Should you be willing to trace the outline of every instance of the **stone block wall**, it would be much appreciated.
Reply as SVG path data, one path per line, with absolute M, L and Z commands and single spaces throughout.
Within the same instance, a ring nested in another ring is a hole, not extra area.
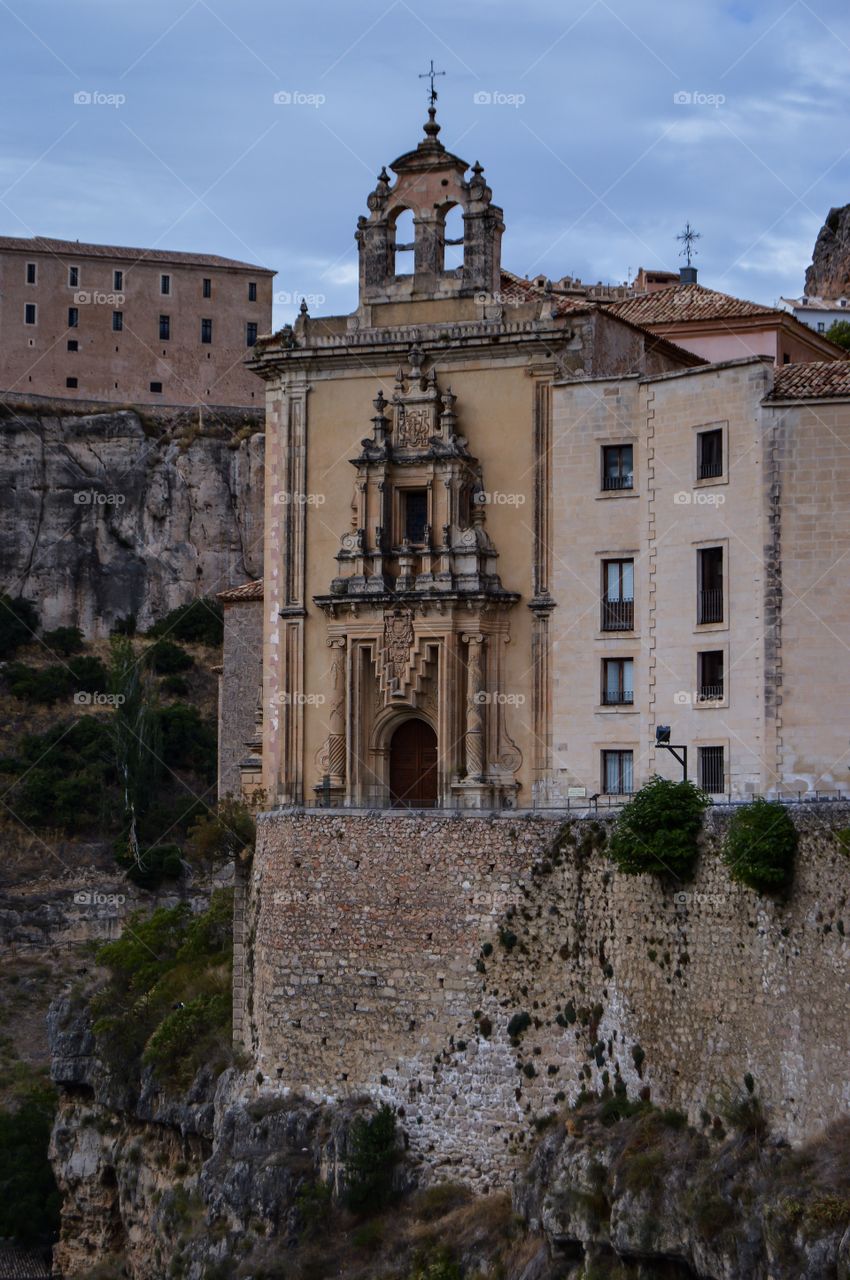
M 655 1102 L 682 1107 L 697 1124 L 703 1109 L 715 1115 L 751 1072 L 775 1129 L 795 1141 L 813 1133 L 850 1105 L 850 998 L 846 928 L 850 931 L 850 861 L 835 833 L 850 823 L 847 806 L 809 806 L 792 811 L 802 834 L 797 877 L 790 902 L 779 904 L 733 884 L 716 853 L 725 814 L 710 813 L 696 879 L 669 889 L 650 878 L 621 876 L 603 852 L 605 823 L 536 817 L 282 811 L 261 816 L 256 857 L 247 886 L 236 1024 L 263 1080 L 319 1100 L 366 1094 L 396 1106 L 413 1154 L 432 1175 L 492 1186 L 509 1180 L 539 1122 L 580 1093 L 622 1077 L 632 1097 L 647 1086 Z
M 224 636 L 219 705 L 218 795 L 239 797 L 241 793 L 240 764 L 248 754 L 246 743 L 257 733 L 257 709 L 262 687 L 262 619 L 263 603 L 260 599 L 228 603 L 224 607 Z

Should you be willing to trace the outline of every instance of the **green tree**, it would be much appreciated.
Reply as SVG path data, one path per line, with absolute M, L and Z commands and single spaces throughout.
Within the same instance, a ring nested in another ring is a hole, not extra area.
M 709 797 L 689 782 L 675 782 L 657 777 L 635 794 L 619 815 L 609 845 L 609 851 L 620 870 L 628 874 L 650 873 L 685 877 L 689 875 L 698 852 L 698 838 L 702 825 L 703 813 L 710 802 Z
M 13 598 L 3 592 L 0 596 L 0 660 L 6 660 L 14 656 L 18 649 L 32 640 L 39 626 L 39 619 L 34 605 L 29 601 L 21 597 Z
M 850 321 L 846 320 L 836 320 L 827 331 L 825 336 L 834 343 L 846 349 L 850 350 Z
M 139 820 L 153 793 L 161 770 L 161 737 L 152 674 L 142 667 L 136 656 L 132 642 L 128 637 L 117 635 L 111 638 L 110 691 L 116 698 L 115 712 L 111 720 L 112 737 L 116 766 L 123 793 L 124 821 L 127 855 L 130 862 L 140 869 L 141 859 L 138 832 Z
M 20 1101 L 15 1109 L 0 1111 L 0 1237 L 12 1238 L 26 1245 L 51 1242 L 58 1235 L 60 1198 L 48 1157 L 48 1147 L 55 1106 L 55 1096 L 52 1089 L 41 1085 L 31 1089 Z
M 350 1207 L 357 1212 L 376 1212 L 385 1206 L 393 1195 L 393 1171 L 399 1155 L 396 1140 L 396 1121 L 393 1109 L 384 1103 L 375 1115 L 368 1119 L 362 1116 L 356 1117 L 351 1126 L 346 1160 L 347 1200 Z
M 759 797 L 748 804 L 738 808 L 732 817 L 722 851 L 722 856 L 732 879 L 763 892 L 780 892 L 789 888 L 792 880 L 797 843 L 797 831 L 786 807 L 780 803 Z

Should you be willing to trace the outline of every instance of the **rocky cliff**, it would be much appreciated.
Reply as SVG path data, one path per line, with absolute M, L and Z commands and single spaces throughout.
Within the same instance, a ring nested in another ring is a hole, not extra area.
M 813 252 L 813 261 L 806 271 L 805 292 L 808 296 L 836 298 L 850 294 L 850 204 L 839 208 L 831 208 L 824 225 L 818 235 Z
M 105 411 L 43 400 L 29 402 L 7 395 L 0 407 L 0 484 L 7 496 L 0 518 L 0 588 L 38 602 L 44 628 L 78 624 L 89 636 L 106 633 L 117 618 L 134 613 L 141 628 L 186 601 L 260 575 L 262 567 L 264 435 L 261 415 L 239 410 L 154 412 L 131 408 Z

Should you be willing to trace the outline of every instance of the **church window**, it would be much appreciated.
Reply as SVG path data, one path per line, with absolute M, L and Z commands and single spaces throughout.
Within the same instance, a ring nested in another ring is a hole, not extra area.
M 403 536 L 411 545 L 420 545 L 425 544 L 428 520 L 428 497 L 426 489 L 412 489 L 402 492 Z

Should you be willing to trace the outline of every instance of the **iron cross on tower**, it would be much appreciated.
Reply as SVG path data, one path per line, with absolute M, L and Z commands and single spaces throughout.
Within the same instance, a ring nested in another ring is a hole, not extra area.
M 429 100 L 432 107 L 435 105 L 438 95 L 435 89 L 434 84 L 435 77 L 446 75 L 445 71 L 435 71 L 433 59 L 430 59 L 430 68 L 428 72 L 419 74 L 419 78 L 430 78 L 430 87 Z
M 683 232 L 677 235 L 676 239 L 684 245 L 679 255 L 686 257 L 687 266 L 690 267 L 692 263 L 692 257 L 696 255 L 697 251 L 695 247 L 695 242 L 701 238 L 700 234 L 692 228 L 689 222 L 686 222 Z

